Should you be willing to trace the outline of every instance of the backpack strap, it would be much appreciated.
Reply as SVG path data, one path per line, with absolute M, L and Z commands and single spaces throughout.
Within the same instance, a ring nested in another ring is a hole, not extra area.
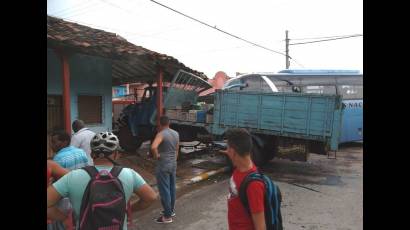
M 277 207 L 276 212 L 277 230 L 283 230 L 282 218 L 281 209 L 280 207 L 282 202 L 282 194 L 280 188 L 275 184 L 274 184 L 277 190 L 278 196 L 278 202 L 279 200 Z
M 258 172 L 251 172 L 245 177 L 240 186 L 239 191 L 239 195 L 241 202 L 247 211 L 249 215 L 251 215 L 247 194 L 247 189 L 249 184 L 253 181 L 260 181 L 263 183 L 265 183 L 260 173 Z
M 266 229 L 271 229 L 273 225 L 277 225 L 280 220 L 281 223 L 281 216 L 279 221 L 277 215 L 280 210 L 278 206 L 277 191 L 278 187 L 270 179 L 270 178 L 259 172 L 254 172 L 247 175 L 243 181 L 240 186 L 239 192 L 239 196 L 242 203 L 250 216 L 251 215 L 247 193 L 247 188 L 251 182 L 255 181 L 259 181 L 263 183 L 265 187 L 264 202 L 265 215 L 265 219 Z M 272 210 L 271 204 L 272 198 L 274 201 L 274 210 Z M 281 200 L 281 197 L 278 199 Z M 280 195 L 280 190 L 279 193 Z
M 123 168 L 122 166 L 116 165 L 111 169 L 111 170 L 110 172 L 112 176 L 117 177 L 118 177 L 121 172 Z
M 281 212 L 280 208 L 282 200 L 282 195 L 280 190 L 277 184 L 273 182 L 270 178 L 265 175 L 262 174 L 262 178 L 263 176 L 265 180 L 265 186 L 267 186 L 266 192 L 267 192 L 265 199 L 265 204 L 269 205 L 268 209 L 265 210 L 265 219 L 267 215 L 269 217 L 266 222 L 267 226 L 267 230 L 269 226 L 274 226 L 274 230 L 281 230 L 283 229 L 282 222 Z
M 80 225 L 80 229 L 81 227 L 83 222 L 88 214 L 87 208 L 88 210 L 89 206 L 89 202 L 88 204 L 89 195 L 90 185 L 94 179 L 95 179 L 99 172 L 98 171 L 94 166 L 86 166 L 82 168 L 80 168 L 87 172 L 90 177 L 91 177 L 87 185 L 82 198 L 80 209 L 80 220 L 79 218 Z
M 95 178 L 98 174 L 99 173 L 97 169 L 93 166 L 86 166 L 81 169 L 85 170 L 88 173 L 91 178 L 91 180 Z
M 99 171 L 93 166 L 86 166 L 82 168 L 84 170 L 89 174 L 92 179 L 96 177 L 98 175 Z M 111 169 L 110 173 L 112 176 L 117 177 L 118 177 L 121 172 L 123 168 L 122 166 L 115 166 Z
M 121 185 L 121 189 L 123 192 L 123 187 L 122 183 L 119 179 L 118 177 L 124 167 L 119 165 L 113 165 L 115 166 L 111 169 L 110 173 L 113 177 L 118 178 L 118 180 Z M 127 219 L 129 223 L 126 224 L 131 224 L 130 220 L 132 212 L 131 209 L 131 205 L 130 201 L 131 201 L 130 199 L 127 203 L 126 207 L 127 215 Z
M 274 220 L 274 224 L 279 222 L 277 213 L 279 212 L 279 207 L 280 203 L 278 195 L 279 191 L 278 190 L 278 186 L 276 184 L 272 183 L 270 183 L 272 187 L 272 194 L 274 201 L 274 210 L 271 210 L 275 212 L 273 214 Z

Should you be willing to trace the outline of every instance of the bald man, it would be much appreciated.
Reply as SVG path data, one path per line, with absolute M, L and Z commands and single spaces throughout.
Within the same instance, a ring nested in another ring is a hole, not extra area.
M 85 126 L 84 122 L 81 120 L 75 120 L 72 124 L 72 126 L 74 133 L 71 139 L 71 141 L 70 145 L 79 148 L 83 149 L 86 153 L 88 160 L 89 165 L 94 165 L 93 160 L 90 154 L 91 154 L 90 142 L 91 140 L 95 135 L 95 133 L 87 128 Z

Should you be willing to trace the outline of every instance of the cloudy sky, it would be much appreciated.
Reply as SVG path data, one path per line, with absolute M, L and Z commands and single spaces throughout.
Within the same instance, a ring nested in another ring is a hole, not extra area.
M 217 71 L 223 71 L 232 77 L 238 72 L 244 73 L 257 72 L 275 72 L 285 69 L 285 56 L 255 46 L 227 35 L 174 12 L 149 0 L 47 0 L 47 14 L 103 30 L 119 34 L 130 42 L 149 49 L 172 56 L 191 68 L 205 73 L 211 79 Z M 160 3 L 229 33 L 278 52 L 285 53 L 285 30 L 289 31 L 290 43 L 295 43 L 326 39 L 328 37 L 359 34 L 363 34 L 363 2 L 359 0 L 208 0 L 155 0 Z M 291 61 L 290 68 L 303 69 L 355 69 L 363 71 L 363 36 L 323 42 L 289 46 L 289 55 L 297 62 Z M 319 38 L 311 40 L 304 38 Z

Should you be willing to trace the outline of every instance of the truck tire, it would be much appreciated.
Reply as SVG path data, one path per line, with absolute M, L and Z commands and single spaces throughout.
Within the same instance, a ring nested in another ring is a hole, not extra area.
M 127 125 L 120 127 L 118 133 L 119 143 L 121 147 L 122 148 L 126 151 L 132 153 L 133 153 L 142 145 L 142 141 L 138 140 L 138 138 L 134 137 L 131 132 L 131 131 Z
M 276 155 L 278 151 L 278 146 L 275 140 L 276 139 L 271 138 L 267 138 L 264 140 L 264 144 L 263 151 L 264 152 L 266 156 L 266 160 L 269 161 L 273 159 Z
M 259 167 L 265 165 L 268 161 L 266 155 L 267 154 L 264 154 L 262 147 L 261 148 L 255 140 L 253 140 L 251 154 L 252 161 L 253 161 L 255 165 Z

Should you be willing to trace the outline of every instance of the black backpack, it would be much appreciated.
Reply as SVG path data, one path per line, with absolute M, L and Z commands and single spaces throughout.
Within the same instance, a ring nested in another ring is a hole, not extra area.
M 251 215 L 246 191 L 248 186 L 250 182 L 255 181 L 262 181 L 265 185 L 265 189 L 264 206 L 265 214 L 266 230 L 283 230 L 282 221 L 281 208 L 282 196 L 279 188 L 270 178 L 263 174 L 258 172 L 254 172 L 247 175 L 244 179 L 240 186 L 239 191 L 239 196 L 242 203 L 246 209 L 249 215 Z
M 91 179 L 88 184 L 84 193 L 82 200 L 80 212 L 80 230 L 122 230 L 123 228 L 126 211 L 126 199 L 122 184 L 118 177 L 122 169 L 122 166 L 114 166 L 110 172 L 103 170 L 99 171 L 93 166 L 87 166 L 82 168 L 90 175 Z

